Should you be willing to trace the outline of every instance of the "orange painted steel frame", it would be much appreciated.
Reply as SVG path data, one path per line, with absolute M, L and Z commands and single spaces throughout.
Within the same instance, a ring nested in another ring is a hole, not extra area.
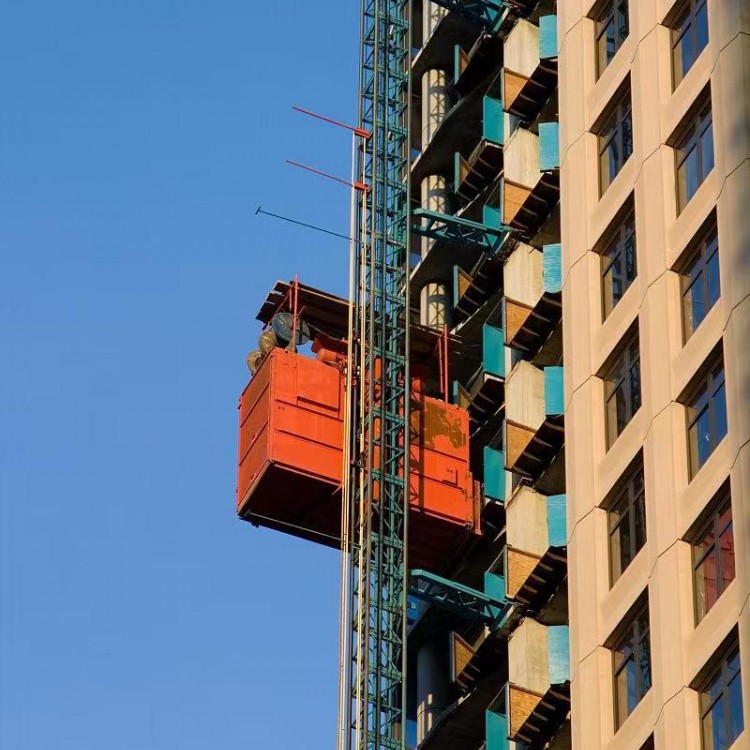
M 270 352 L 240 398 L 240 421 L 237 508 L 239 515 L 257 524 L 280 529 L 301 537 L 333 545 L 340 535 L 340 489 L 342 473 L 344 379 L 339 369 L 327 363 L 275 348 Z M 469 422 L 466 410 L 424 395 L 417 387 L 413 392 L 410 422 L 412 433 L 410 452 L 410 564 L 436 570 L 466 532 L 479 533 L 479 516 L 469 464 Z

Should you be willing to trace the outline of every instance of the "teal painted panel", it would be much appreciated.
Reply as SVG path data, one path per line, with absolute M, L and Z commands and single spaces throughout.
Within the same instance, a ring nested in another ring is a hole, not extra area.
M 564 411 L 563 367 L 559 366 L 553 367 L 544 367 L 545 397 L 545 412 L 547 416 L 553 416 L 562 415 Z
M 548 541 L 549 547 L 563 547 L 567 545 L 567 533 L 566 494 L 547 496 Z
M 505 336 L 503 330 L 494 326 L 488 324 L 484 324 L 483 329 L 483 367 L 486 372 L 501 378 L 505 378 Z
M 509 746 L 508 731 L 508 721 L 506 716 L 487 709 L 485 713 L 485 730 L 486 750 L 508 750 Z
M 454 48 L 454 78 L 453 76 L 454 83 L 458 81 L 460 77 L 461 69 L 461 53 L 462 51 L 460 45 L 455 45 Z
M 485 96 L 483 100 L 483 135 L 485 139 L 500 145 L 504 145 L 504 117 L 503 104 L 499 99 L 489 96 Z
M 457 266 L 453 266 L 452 279 L 453 283 L 452 288 L 452 292 L 453 308 L 457 307 L 459 303 L 459 272 L 460 268 L 456 265 Z
M 505 577 L 496 573 L 490 572 L 485 572 L 484 577 L 484 592 L 489 596 L 499 601 L 504 601 L 506 597 L 506 584 Z
M 459 382 L 456 380 L 452 381 L 451 396 L 451 403 L 455 405 L 458 403 L 459 386 Z
M 547 15 L 539 17 L 539 53 L 540 59 L 545 59 L 556 58 L 558 55 L 557 15 Z
M 568 626 L 549 626 L 548 631 L 549 665 L 550 685 L 560 685 L 570 680 L 569 635 L 569 630 Z
M 454 156 L 454 173 L 453 184 L 454 192 L 458 192 L 460 181 L 461 153 L 455 151 Z
M 485 445 L 484 452 L 484 485 L 485 495 L 488 499 L 504 503 L 506 494 L 506 478 L 504 453 Z
M 562 285 L 561 254 L 561 245 L 558 243 L 543 246 L 543 283 L 545 293 L 557 293 L 561 291 Z
M 559 146 L 559 124 L 556 122 L 539 123 L 540 171 L 551 171 L 560 167 Z
M 502 224 L 502 211 L 497 207 L 489 205 L 483 205 L 483 218 L 482 222 L 485 226 L 496 229 L 499 229 Z

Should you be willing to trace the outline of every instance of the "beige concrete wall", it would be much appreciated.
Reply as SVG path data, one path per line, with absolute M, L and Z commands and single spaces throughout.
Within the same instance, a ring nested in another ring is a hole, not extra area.
M 573 747 L 577 750 L 637 750 L 653 731 L 657 750 L 701 750 L 697 693 L 688 687 L 735 623 L 739 623 L 746 731 L 732 748 L 750 748 L 750 368 L 750 7 L 746 0 L 709 0 L 709 45 L 676 90 L 672 90 L 669 31 L 662 23 L 674 7 L 672 0 L 630 0 L 630 35 L 612 63 L 595 82 L 594 22 L 587 17 L 594 0 L 569 0 L 558 4 L 559 31 L 564 339 L 566 375 L 566 427 Z M 690 548 L 682 539 L 726 477 L 731 477 L 737 573 L 735 580 L 698 627 L 694 624 Z M 694 479 L 689 482 L 684 408 L 676 401 L 712 349 L 723 337 L 730 433 Z M 652 654 L 652 688 L 616 734 L 614 726 L 611 653 L 603 646 L 645 587 L 649 596 Z M 600 504 L 641 447 L 644 455 L 648 543 L 612 588 L 609 583 L 606 515 Z M 718 217 L 722 298 L 685 345 L 682 341 L 679 276 L 671 270 L 714 206 Z M 673 151 L 665 144 L 707 83 L 711 87 L 716 167 L 683 212 L 677 216 Z M 635 320 L 640 332 L 642 407 L 614 445 L 606 452 L 602 380 L 595 376 Z M 635 196 L 638 277 L 607 320 L 602 322 L 599 256 L 592 251 L 630 194 Z M 596 138 L 591 129 L 628 74 L 632 89 L 634 153 L 605 194 L 599 198 Z

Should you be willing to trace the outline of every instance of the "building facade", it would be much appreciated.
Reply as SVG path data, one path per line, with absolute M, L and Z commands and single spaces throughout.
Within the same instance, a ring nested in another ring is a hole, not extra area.
M 559 29 L 561 186 L 571 674 L 573 748 L 724 750 L 750 746 L 747 728 L 750 718 L 750 508 L 747 497 L 750 476 L 748 386 L 750 323 L 750 5 L 742 0 L 572 0 L 558 8 Z

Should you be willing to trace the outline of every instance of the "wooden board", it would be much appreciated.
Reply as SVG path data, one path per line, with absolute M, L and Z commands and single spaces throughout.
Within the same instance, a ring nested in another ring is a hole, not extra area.
M 533 571 L 541 558 L 529 553 L 507 547 L 507 597 L 514 598 Z
M 525 76 L 513 72 L 506 69 L 504 72 L 504 105 L 506 111 L 510 111 L 513 104 L 528 80 Z
M 505 337 L 506 345 L 511 346 L 513 341 L 528 319 L 532 311 L 528 306 L 522 304 L 509 299 L 506 296 L 505 303 Z
M 503 213 L 504 221 L 507 225 L 511 223 L 532 192 L 529 188 L 521 186 L 507 180 L 503 182 Z
M 509 685 L 509 715 L 510 721 L 509 732 L 510 738 L 515 738 L 518 733 L 542 699 L 539 695 L 524 690 L 513 685 Z
M 506 440 L 505 449 L 506 469 L 513 470 L 517 461 L 533 438 L 535 434 L 533 430 L 516 424 L 506 419 Z

